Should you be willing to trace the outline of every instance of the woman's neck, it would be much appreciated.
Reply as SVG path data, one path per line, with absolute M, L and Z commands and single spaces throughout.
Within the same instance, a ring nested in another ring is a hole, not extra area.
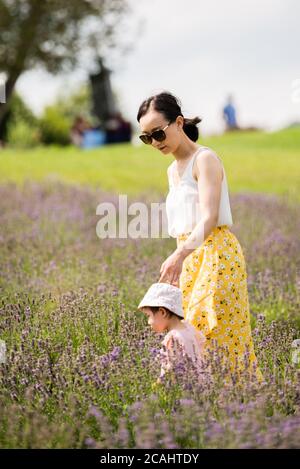
M 174 152 L 173 154 L 174 158 L 178 161 L 183 161 L 187 160 L 199 149 L 199 145 L 193 142 L 189 139 L 185 137 Z

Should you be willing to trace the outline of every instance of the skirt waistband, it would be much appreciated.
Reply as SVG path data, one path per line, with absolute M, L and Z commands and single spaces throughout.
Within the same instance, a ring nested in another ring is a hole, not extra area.
M 177 240 L 180 241 L 184 240 L 192 233 L 190 232 L 186 232 L 188 233 L 183 233 L 177 236 Z M 216 226 L 212 231 L 209 236 L 215 231 L 219 230 L 220 231 L 225 229 L 229 229 L 228 225 L 219 225 L 221 226 Z

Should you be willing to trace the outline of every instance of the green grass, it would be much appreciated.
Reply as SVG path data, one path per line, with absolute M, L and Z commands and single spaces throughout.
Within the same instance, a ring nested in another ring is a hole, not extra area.
M 165 156 L 147 146 L 136 147 L 130 144 L 117 144 L 92 150 L 81 150 L 71 146 L 65 148 L 51 147 L 39 147 L 31 150 L 13 149 L 7 149 L 0 151 L 0 183 L 4 181 L 13 181 L 21 185 L 25 180 L 59 179 L 69 183 L 77 183 L 101 188 L 105 190 L 136 195 L 150 191 L 163 195 L 168 191 L 166 169 L 173 159 L 173 155 Z M 290 196 L 296 200 L 300 200 L 299 172 L 300 168 L 300 128 L 293 128 L 274 133 L 254 132 L 241 132 L 200 139 L 199 143 L 209 146 L 217 152 L 223 161 L 225 166 L 230 192 L 237 192 L 246 191 L 271 193 Z

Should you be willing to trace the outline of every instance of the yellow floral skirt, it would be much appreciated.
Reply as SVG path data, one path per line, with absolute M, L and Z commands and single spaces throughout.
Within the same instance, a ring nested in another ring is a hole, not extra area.
M 247 282 L 246 264 L 241 246 L 236 236 L 232 233 L 227 225 L 222 225 L 214 228 L 202 245 L 185 258 L 179 281 L 179 286 L 183 295 L 183 310 L 185 319 L 206 335 L 206 352 L 224 348 L 226 359 L 229 359 L 228 368 L 232 371 L 240 371 L 245 369 L 246 363 L 250 364 L 250 370 L 254 367 L 257 379 L 261 381 L 263 376 L 258 366 L 254 350 L 251 332 Z M 177 239 L 178 246 L 188 237 L 189 233 L 180 235 Z

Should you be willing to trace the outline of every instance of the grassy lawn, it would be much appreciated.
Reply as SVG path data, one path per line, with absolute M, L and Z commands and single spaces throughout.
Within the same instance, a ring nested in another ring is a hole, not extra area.
M 0 183 L 6 181 L 13 181 L 21 184 L 26 180 L 59 179 L 67 183 L 88 185 L 119 193 L 126 193 L 130 195 L 136 195 L 146 192 L 151 192 L 162 195 L 167 192 L 167 180 L 166 169 L 173 159 L 172 155 L 165 156 L 147 146 L 136 147 L 130 144 L 117 144 L 93 150 L 81 150 L 71 146 L 65 148 L 51 147 L 41 147 L 29 150 L 9 149 L 0 151 Z M 200 139 L 199 143 L 209 146 L 217 152 L 224 163 L 231 192 L 252 192 L 271 193 L 290 196 L 295 200 L 300 201 L 299 171 L 300 167 L 300 129 L 295 128 L 273 133 L 253 132 L 233 133 L 221 136 Z

